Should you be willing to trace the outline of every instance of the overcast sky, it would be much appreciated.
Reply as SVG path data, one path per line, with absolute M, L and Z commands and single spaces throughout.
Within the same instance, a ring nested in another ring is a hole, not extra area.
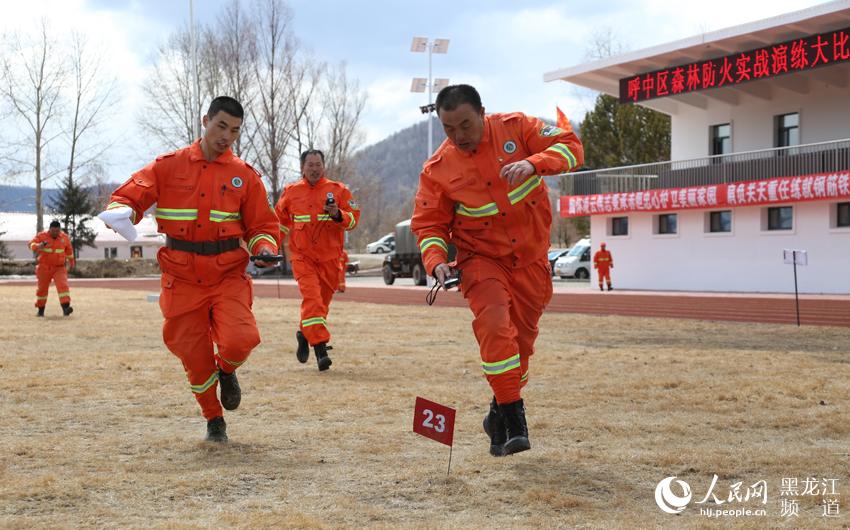
M 330 62 L 347 61 L 350 72 L 369 93 L 362 124 L 368 145 L 423 118 L 417 107 L 426 102 L 426 95 L 409 93 L 411 77 L 427 77 L 427 54 L 415 54 L 408 51 L 413 36 L 451 39 L 447 55 L 433 55 L 433 77 L 448 77 L 453 84 L 463 82 L 476 85 L 489 112 L 518 111 L 554 119 L 557 104 L 576 122 L 593 104 L 593 95 L 562 82 L 543 83 L 543 73 L 585 62 L 589 40 L 599 31 L 610 31 L 627 50 L 635 50 L 820 4 L 816 1 L 800 0 L 682 2 L 678 0 L 599 0 L 595 1 L 507 0 L 336 0 L 288 0 L 294 12 L 295 35 L 320 59 Z M 122 141 L 108 153 L 109 171 L 117 182 L 155 155 L 133 124 L 140 108 L 140 87 L 155 56 L 156 47 L 188 19 L 188 0 L 0 0 L 5 15 L 0 21 L 2 29 L 34 30 L 40 17 L 45 17 L 57 31 L 73 28 L 88 35 L 108 52 L 108 67 L 119 80 L 121 100 L 112 124 L 133 147 Z M 211 21 L 229 0 L 195 0 L 195 18 L 201 22 Z M 254 0 L 243 0 L 248 8 Z

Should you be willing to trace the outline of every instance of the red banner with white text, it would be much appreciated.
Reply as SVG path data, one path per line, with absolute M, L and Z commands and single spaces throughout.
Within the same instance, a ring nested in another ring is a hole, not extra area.
M 823 200 L 850 200 L 850 170 L 844 171 L 731 183 L 680 188 L 669 188 L 630 192 L 572 196 L 561 196 L 560 201 L 560 216 L 565 218 L 593 215 L 601 215 L 632 212 L 653 212 L 677 210 L 740 207 Z

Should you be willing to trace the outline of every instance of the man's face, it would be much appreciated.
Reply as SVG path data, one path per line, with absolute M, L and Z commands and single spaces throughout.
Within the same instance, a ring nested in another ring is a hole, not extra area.
M 310 154 L 306 156 L 304 164 L 302 166 L 302 176 L 307 179 L 310 184 L 314 184 L 324 176 L 324 165 L 321 156 L 317 154 Z
M 242 119 L 233 116 L 223 111 L 220 111 L 211 117 L 205 115 L 202 121 L 205 129 L 203 136 L 203 140 L 210 151 L 217 155 L 220 155 L 228 150 L 238 137 L 241 129 Z
M 60 227 L 49 227 L 49 228 L 48 232 L 51 237 L 56 238 L 59 236 L 60 232 Z
M 484 129 L 484 110 L 483 106 L 477 113 L 469 103 L 463 103 L 453 110 L 447 110 L 441 109 L 439 112 L 439 118 L 441 121 L 445 132 L 450 141 L 460 149 L 468 152 L 472 152 L 476 149 L 482 138 Z

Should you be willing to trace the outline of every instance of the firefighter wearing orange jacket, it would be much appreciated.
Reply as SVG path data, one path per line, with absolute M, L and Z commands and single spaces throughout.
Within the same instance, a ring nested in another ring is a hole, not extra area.
M 242 106 L 232 97 L 216 97 L 203 118 L 204 132 L 202 138 L 186 148 L 164 155 L 137 172 L 112 194 L 109 210 L 126 211 L 130 221 L 138 223 L 147 209 L 155 203 L 158 232 L 166 234 L 166 246 L 158 251 L 158 261 L 162 270 L 160 307 L 164 317 L 163 338 L 168 349 L 181 360 L 188 376 L 190 387 L 207 421 L 207 440 L 221 442 L 228 441 L 222 407 L 232 411 L 240 405 L 241 391 L 234 371 L 246 361 L 252 349 L 260 343 L 260 337 L 252 311 L 252 285 L 245 273 L 249 255 L 275 255 L 278 250 L 279 227 L 260 176 L 254 169 L 231 152 L 230 147 L 239 135 L 244 113 Z M 216 387 L 221 386 L 221 401 L 216 394 Z M 259 259 L 257 266 L 271 265 Z M 247 245 L 247 253 L 240 243 L 243 239 Z
M 473 330 L 479 345 L 483 371 L 494 393 L 483 427 L 490 438 L 490 453 L 497 457 L 530 449 L 530 445 L 521 390 L 529 378 L 529 362 L 538 332 L 538 321 L 552 294 L 548 257 L 551 211 L 547 187 L 542 177 L 575 169 L 583 163 L 583 147 L 574 132 L 549 125 L 520 113 L 485 115 L 478 92 L 468 84 L 445 87 L 436 98 L 436 109 L 448 138 L 423 166 L 410 228 L 417 234 L 426 270 L 442 284 L 455 271 L 447 264 L 448 246 L 452 242 L 457 248 L 457 268 L 462 272 L 461 288 L 474 315 Z
M 302 180 L 286 186 L 275 208 L 284 237 L 288 236 L 293 272 L 302 296 L 300 329 L 296 333 L 297 348 L 296 355 L 299 362 L 306 363 L 309 357 L 309 346 L 313 347 L 319 371 L 327 370 L 333 364 L 327 353 L 330 336 L 327 319 L 330 302 L 334 293 L 340 286 L 340 273 L 344 274 L 343 255 L 344 232 L 355 228 L 360 218 L 360 211 L 347 187 L 342 183 L 328 179 L 325 175 L 323 153 L 318 150 L 308 150 L 301 154 Z
M 36 272 L 38 282 L 37 286 L 35 307 L 37 308 L 37 317 L 44 317 L 44 313 L 51 281 L 55 282 L 57 292 L 64 316 L 70 315 L 73 311 L 71 304 L 70 291 L 68 283 L 67 270 L 74 267 L 75 261 L 73 249 L 69 236 L 62 231 L 58 221 L 51 221 L 48 230 L 38 233 L 31 241 L 29 246 L 32 251 L 38 254 Z
M 610 276 L 610 271 L 613 267 L 613 259 L 610 251 L 606 250 L 606 245 L 603 241 L 600 246 L 600 250 L 595 253 L 593 259 L 593 265 L 596 270 L 597 268 L 598 279 L 598 283 L 600 291 L 604 290 L 603 287 L 603 280 L 607 282 L 608 291 L 612 291 L 612 284 Z

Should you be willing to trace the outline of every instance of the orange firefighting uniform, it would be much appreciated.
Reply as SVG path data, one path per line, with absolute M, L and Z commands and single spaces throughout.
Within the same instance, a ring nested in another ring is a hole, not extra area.
M 340 284 L 340 271 L 343 255 L 343 232 L 354 229 L 360 219 L 360 211 L 349 190 L 344 184 L 322 177 L 314 186 L 305 178 L 286 186 L 275 208 L 284 237 L 288 234 L 293 273 L 302 296 L 300 329 L 311 346 L 330 341 L 327 318 L 330 301 Z M 342 221 L 336 222 L 323 210 L 329 193 L 332 195 L 342 215 Z
M 610 270 L 613 266 L 613 260 L 610 251 L 603 249 L 601 249 L 594 254 L 593 260 L 594 266 L 597 270 L 598 276 L 598 282 L 600 289 L 603 285 L 603 279 L 607 282 L 609 288 L 611 285 Z
M 474 315 L 473 330 L 479 344 L 483 370 L 500 405 L 520 400 L 520 390 L 527 383 L 529 362 L 538 332 L 537 323 L 552 294 L 552 285 L 547 257 L 550 236 L 551 212 L 547 186 L 541 177 L 574 169 L 583 163 L 583 146 L 571 129 L 563 130 L 519 113 L 486 115 L 482 139 L 474 153 L 463 152 L 447 139 L 424 166 L 420 178 L 411 225 L 417 235 L 426 270 L 433 275 L 434 268 L 447 260 L 448 243 L 454 243 L 457 248 L 457 267 L 462 271 L 461 288 Z M 534 166 L 536 174 L 512 188 L 498 175 L 504 165 L 525 159 Z
M 216 393 L 219 368 L 228 374 L 244 363 L 252 349 L 260 343 L 260 337 L 252 311 L 252 284 L 245 272 L 249 253 L 258 254 L 263 250 L 277 254 L 279 228 L 259 174 L 229 150 L 211 162 L 206 161 L 198 140 L 190 146 L 160 157 L 133 175 L 112 195 L 110 207 L 129 206 L 134 210 L 133 222 L 138 223 L 147 208 L 156 203 L 155 215 L 159 232 L 175 239 L 191 242 L 213 242 L 241 238 L 247 243 L 248 254 L 241 246 L 211 256 L 162 246 L 157 257 L 162 271 L 160 305 L 164 318 L 163 337 L 167 348 L 182 361 L 192 390 L 207 420 L 223 415 Z M 214 353 L 214 342 L 219 348 Z
M 66 260 L 73 268 L 75 261 L 73 249 L 69 236 L 65 232 L 61 232 L 55 240 L 48 231 L 42 231 L 33 238 L 29 245 L 30 249 L 38 253 L 36 270 L 37 286 L 35 307 L 40 308 L 46 306 L 51 280 L 55 281 L 56 288 L 60 304 L 70 303 L 70 292 L 67 275 Z M 46 246 L 41 245 L 46 242 Z
M 340 263 L 341 267 L 339 277 L 339 283 L 337 289 L 338 292 L 345 292 L 346 286 L 346 272 L 348 260 L 348 256 L 347 252 L 343 251 L 340 259 Z

